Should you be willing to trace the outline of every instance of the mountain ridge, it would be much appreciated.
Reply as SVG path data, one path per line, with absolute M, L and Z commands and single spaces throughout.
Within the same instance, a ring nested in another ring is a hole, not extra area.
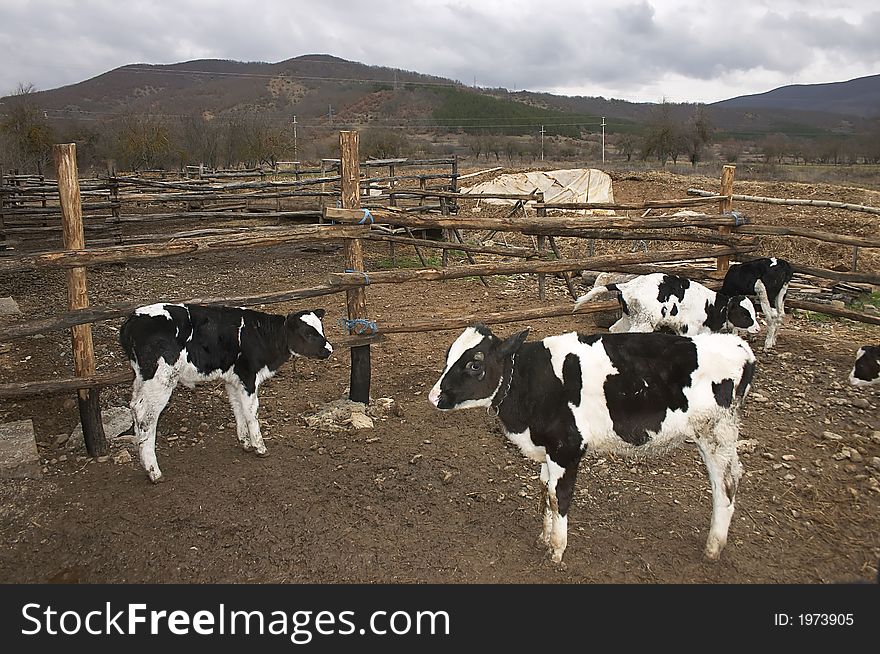
M 389 126 L 402 127 L 409 125 L 465 128 L 466 124 L 435 125 L 439 109 L 453 94 L 471 94 L 531 107 L 531 119 L 550 122 L 573 117 L 591 129 L 601 116 L 618 123 L 623 130 L 648 120 L 657 105 L 593 96 L 561 96 L 547 93 L 467 86 L 459 81 L 407 70 L 362 64 L 328 54 L 314 53 L 293 57 L 277 62 L 244 62 L 227 59 L 198 59 L 168 64 L 129 63 L 78 83 L 34 93 L 34 98 L 51 119 L 93 120 L 136 113 L 178 117 L 232 117 L 257 112 L 273 120 L 297 120 L 318 125 Z M 858 131 L 880 113 L 880 74 L 846 81 L 809 85 L 789 85 L 758 94 L 740 96 L 704 105 L 711 111 L 712 121 L 720 130 L 734 136 L 772 133 L 776 130 L 809 136 Z M 670 105 L 677 118 L 686 119 L 698 102 Z M 522 115 L 513 105 L 508 105 L 509 115 Z

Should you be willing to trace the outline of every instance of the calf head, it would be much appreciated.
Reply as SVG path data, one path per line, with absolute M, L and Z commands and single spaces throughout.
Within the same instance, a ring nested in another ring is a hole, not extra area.
M 735 295 L 730 298 L 727 305 L 727 322 L 735 328 L 744 329 L 753 334 L 760 332 L 760 326 L 758 322 L 756 312 L 752 301 L 747 297 L 743 295 Z
M 467 328 L 452 344 L 447 351 L 445 369 L 428 395 L 429 402 L 438 409 L 446 410 L 490 406 L 493 398 L 500 388 L 503 381 L 507 362 L 517 352 L 529 333 L 528 329 L 503 340 L 496 337 L 485 325 L 478 324 Z
M 326 359 L 332 353 L 333 349 L 324 336 L 323 326 L 321 320 L 326 313 L 322 308 L 309 311 L 302 311 L 288 314 L 285 320 L 285 332 L 288 350 L 295 356 L 300 356 L 318 359 Z
M 855 363 L 849 377 L 850 383 L 854 386 L 867 386 L 880 383 L 880 346 L 864 346 L 859 349 L 857 354 Z

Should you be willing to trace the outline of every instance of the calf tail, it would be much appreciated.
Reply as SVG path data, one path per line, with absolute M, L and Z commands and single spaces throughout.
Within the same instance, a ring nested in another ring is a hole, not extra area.
M 756 367 L 756 362 L 753 357 L 751 360 L 746 361 L 743 367 L 743 371 L 739 383 L 736 388 L 736 395 L 741 404 L 744 400 L 750 388 L 754 375 Z
M 130 315 L 123 323 L 119 332 L 119 342 L 129 360 L 136 360 L 135 349 L 130 333 L 132 317 Z
M 595 287 L 585 294 L 577 298 L 574 304 L 573 312 L 577 311 L 583 304 L 591 300 L 602 293 L 617 291 L 618 289 L 616 284 L 612 283 L 604 286 L 599 286 Z

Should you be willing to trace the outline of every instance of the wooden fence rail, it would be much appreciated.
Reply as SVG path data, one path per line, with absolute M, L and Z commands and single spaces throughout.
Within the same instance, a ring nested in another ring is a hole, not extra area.
M 631 218 L 616 216 L 557 216 L 550 218 L 498 218 L 466 216 L 462 217 L 449 217 L 414 215 L 388 207 L 381 209 L 371 209 L 368 217 L 363 210 L 327 207 L 323 210 L 325 220 L 354 224 L 370 222 L 422 229 L 471 229 L 505 231 L 564 236 L 567 230 L 592 229 L 658 229 L 692 227 L 714 228 L 727 225 L 732 227 L 744 219 L 741 215 L 703 215 L 675 217 L 645 218 Z
M 733 194 L 732 199 L 738 201 L 752 202 L 778 205 L 803 206 L 834 208 L 852 211 L 876 214 L 880 214 L 880 208 L 870 206 L 824 200 L 802 199 L 792 199 L 776 198 L 737 194 Z M 690 195 L 705 196 L 712 196 L 711 192 L 689 187 L 686 192 Z
M 688 250 L 659 251 L 652 253 L 637 253 L 604 255 L 581 259 L 558 259 L 547 261 L 513 262 L 501 262 L 461 266 L 445 269 L 425 269 L 380 271 L 367 274 L 355 272 L 329 273 L 326 280 L 329 285 L 342 286 L 363 286 L 386 283 L 400 283 L 436 281 L 483 275 L 550 274 L 581 270 L 615 270 L 620 266 L 636 264 L 679 261 L 715 257 L 739 253 L 747 253 L 757 250 L 756 246 L 741 247 L 718 247 Z
M 245 247 L 267 247 L 296 242 L 347 239 L 354 239 L 365 235 L 369 228 L 365 226 L 308 225 L 267 233 L 245 233 L 223 234 L 198 238 L 184 238 L 161 243 L 151 243 L 51 252 L 28 255 L 11 256 L 0 260 L 0 274 L 40 268 L 65 268 L 86 267 L 131 261 L 173 257 L 195 252 L 236 250 Z

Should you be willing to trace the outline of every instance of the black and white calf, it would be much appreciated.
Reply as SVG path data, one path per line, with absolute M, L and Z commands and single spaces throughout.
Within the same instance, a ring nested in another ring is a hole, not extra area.
M 141 464 L 153 483 L 163 480 L 155 452 L 156 430 L 159 417 L 179 382 L 191 388 L 200 382 L 220 378 L 225 380 L 227 392 L 236 420 L 238 438 L 243 448 L 263 456 L 267 452 L 257 418 L 259 385 L 294 355 L 326 360 L 333 350 L 323 334 L 323 309 L 278 315 L 240 308 L 183 304 L 156 304 L 138 308 L 123 324 L 120 331 L 120 342 L 132 365 L 135 375 L 131 405 Z
M 876 384 L 880 384 L 880 345 L 865 345 L 858 350 L 853 368 L 848 379 L 853 386 L 867 386 Z
M 793 268 L 789 262 L 775 258 L 761 258 L 730 266 L 725 276 L 720 292 L 728 296 L 739 295 L 757 296 L 768 326 L 764 347 L 765 351 L 771 349 L 776 343 L 777 335 L 785 317 L 784 300 L 790 282 L 793 276 Z
M 662 273 L 653 273 L 638 276 L 628 281 L 597 286 L 575 301 L 574 310 L 597 296 L 610 291 L 617 291 L 623 316 L 609 328 L 612 333 L 630 332 L 670 331 L 682 335 L 713 333 L 739 328 L 755 334 L 760 329 L 752 302 L 743 295 L 728 296 L 716 292 L 699 283 L 680 276 Z
M 554 562 L 560 562 L 567 544 L 567 517 L 579 464 L 583 453 L 658 454 L 691 438 L 697 444 L 707 468 L 713 495 L 712 521 L 704 552 L 707 559 L 717 559 L 725 546 L 741 469 L 736 450 L 739 409 L 749 388 L 755 369 L 755 358 L 747 343 L 734 334 L 710 334 L 687 337 L 663 333 L 581 334 L 573 332 L 524 343 L 528 329 L 501 341 L 484 324 L 466 328 L 448 350 L 445 369 L 429 394 L 430 403 L 441 410 L 483 407 L 501 420 L 506 436 L 529 458 L 541 463 L 541 480 L 545 484 L 543 526 L 539 541 L 549 547 Z

